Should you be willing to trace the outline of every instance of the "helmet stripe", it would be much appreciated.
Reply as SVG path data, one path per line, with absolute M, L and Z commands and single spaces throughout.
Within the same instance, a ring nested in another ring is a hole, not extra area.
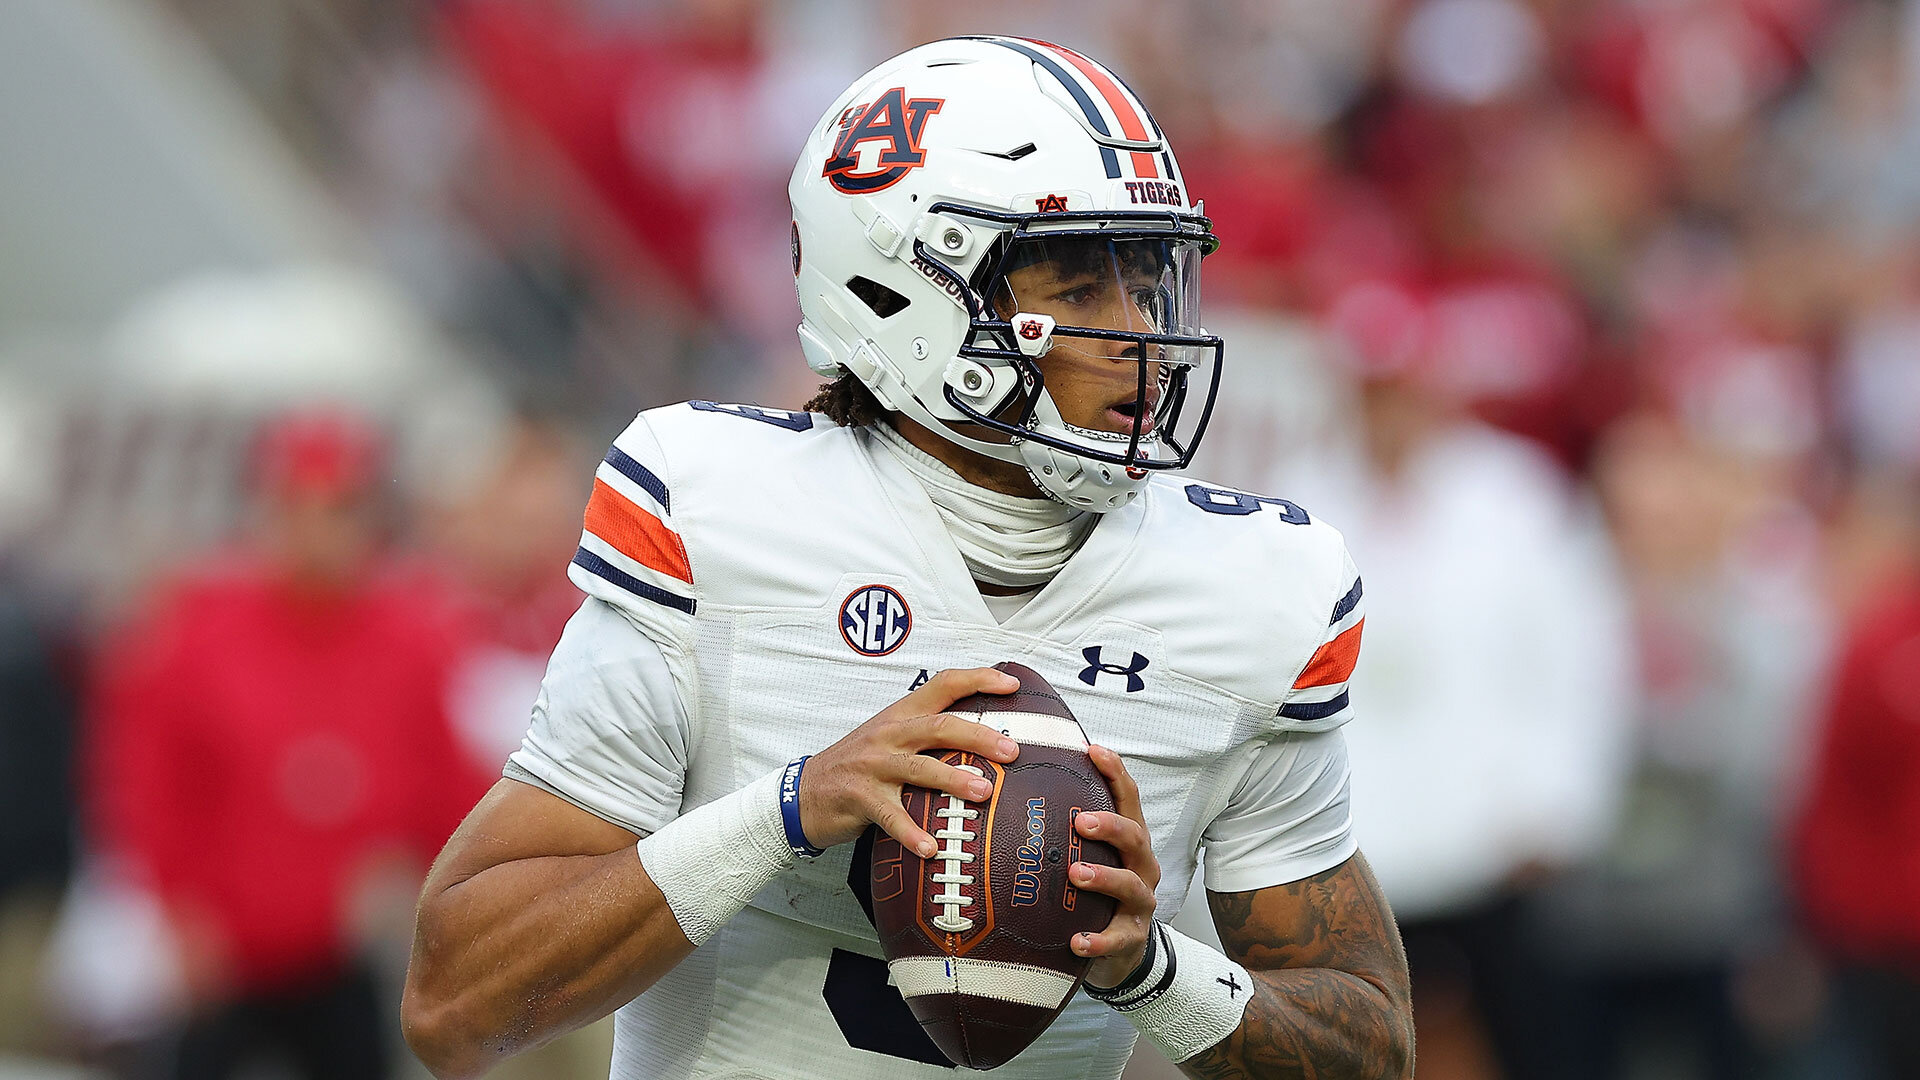
M 1018 41 L 1004 38 L 989 37 L 976 39 L 1000 45 L 1021 53 L 1048 70 L 1070 93 L 1096 132 L 1111 138 L 1111 131 L 1094 100 L 1071 74 L 1051 57 Z M 1117 156 L 1112 148 L 1102 145 L 1100 150 L 1107 177 L 1118 180 L 1122 174 Z
M 1110 75 L 1098 65 L 1074 51 L 1052 43 L 1033 39 L 1025 39 L 1058 53 L 1079 70 L 1096 88 L 1112 110 L 1126 139 L 1145 142 L 1151 137 L 1141 119 L 1141 113 L 1122 91 Z M 1151 152 L 1134 151 L 1131 155 L 1136 178 L 1149 179 L 1159 178 L 1159 174 Z
M 1108 69 L 1102 68 L 1125 92 L 1129 99 L 1145 120 L 1155 139 L 1164 139 L 1164 134 L 1146 107 L 1142 98 L 1119 74 Z

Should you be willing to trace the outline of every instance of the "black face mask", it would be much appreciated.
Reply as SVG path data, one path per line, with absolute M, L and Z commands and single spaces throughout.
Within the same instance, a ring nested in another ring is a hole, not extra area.
M 948 386 L 947 402 L 976 425 L 1093 461 L 1126 468 L 1130 475 L 1188 467 L 1203 435 L 1217 395 L 1224 342 L 1199 328 L 1199 262 L 1218 245 L 1206 218 L 1177 212 L 1073 211 L 1016 215 L 940 202 L 928 210 L 989 223 L 1006 231 L 969 282 L 916 242 L 916 255 L 948 280 L 970 311 L 969 335 L 958 355 L 992 366 L 1013 366 L 1020 379 L 1000 401 L 970 402 Z M 1060 345 L 1119 362 L 1133 360 L 1136 366 L 1131 431 L 1099 431 L 1041 422 L 1044 377 L 1034 360 Z

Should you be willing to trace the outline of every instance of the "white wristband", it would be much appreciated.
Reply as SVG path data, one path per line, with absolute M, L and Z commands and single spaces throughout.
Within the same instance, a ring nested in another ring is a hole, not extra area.
M 1109 1003 L 1177 1064 L 1224 1040 L 1238 1027 L 1255 988 L 1248 970 L 1213 948 L 1185 936 L 1158 921 L 1153 927 L 1160 936 L 1149 973 L 1136 988 Z
M 686 813 L 637 843 L 637 851 L 650 879 L 660 889 L 686 937 L 696 946 L 702 945 L 779 873 L 795 864 L 795 855 L 786 841 L 779 802 L 781 770 L 776 770 L 736 791 Z

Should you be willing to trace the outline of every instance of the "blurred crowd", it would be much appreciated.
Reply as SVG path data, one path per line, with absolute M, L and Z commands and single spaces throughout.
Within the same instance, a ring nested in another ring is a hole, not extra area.
M 795 347 L 784 188 L 804 132 L 856 73 L 910 44 L 962 32 L 1011 32 L 1059 41 L 1109 61 L 1154 109 L 1225 244 L 1206 264 L 1205 321 L 1229 340 L 1221 410 L 1197 471 L 1292 499 L 1342 528 L 1367 579 L 1371 619 L 1350 731 L 1357 829 L 1402 922 L 1414 968 L 1421 1078 L 1920 1077 L 1920 9 L 1882 0 L 1148 0 L 874 4 L 866 0 L 89 0 L 77 8 L 137 9 L 178 33 L 184 55 L 236 89 L 354 239 L 323 265 L 203 265 L 147 287 L 48 376 L 40 328 L 0 321 L 0 1062 L 65 1059 L 120 1077 L 419 1075 L 397 1042 L 393 996 L 419 874 L 518 740 L 550 648 L 576 601 L 564 576 L 597 449 L 637 409 L 694 396 L 796 406 L 811 388 Z M 557 1051 L 527 1075 L 605 1074 L 591 1038 Z

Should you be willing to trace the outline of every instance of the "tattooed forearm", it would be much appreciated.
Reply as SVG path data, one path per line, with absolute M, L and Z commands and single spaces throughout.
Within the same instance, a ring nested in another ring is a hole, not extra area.
M 1228 953 L 1254 973 L 1257 988 L 1239 1028 L 1224 1041 L 1181 1064 L 1185 1074 L 1204 1080 L 1245 1077 L 1251 1080 L 1360 1078 L 1397 1080 L 1412 1074 L 1413 1034 L 1406 960 L 1397 930 L 1365 860 L 1358 855 L 1338 868 L 1297 883 L 1246 893 L 1209 895 L 1210 907 Z
M 1211 1080 L 1218 1078 L 1357 1078 L 1394 1080 L 1407 1075 L 1412 1040 L 1391 1002 L 1378 988 L 1355 976 L 1326 969 L 1254 974 L 1259 987 L 1239 1028 L 1222 1042 L 1181 1064 L 1187 1076 Z

